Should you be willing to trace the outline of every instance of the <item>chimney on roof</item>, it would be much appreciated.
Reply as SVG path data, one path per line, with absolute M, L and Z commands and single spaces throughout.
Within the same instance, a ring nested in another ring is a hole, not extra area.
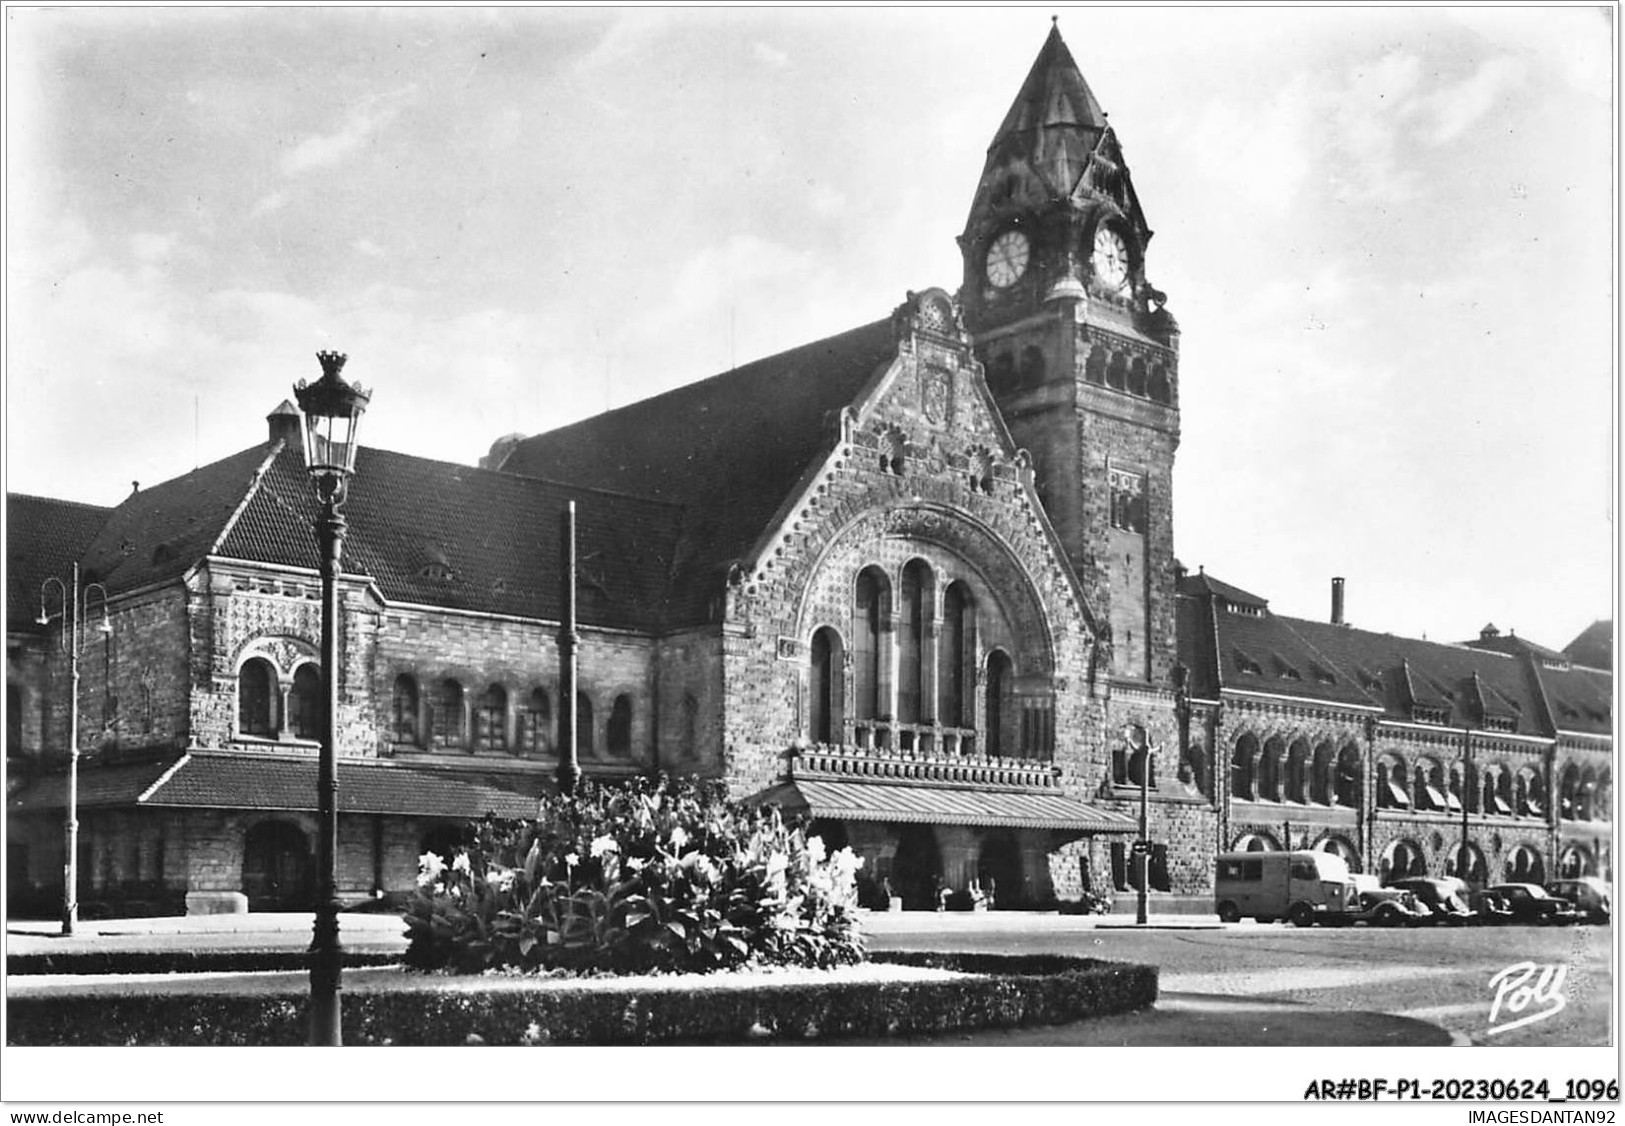
M 268 439 L 271 444 L 283 439 L 290 449 L 302 450 L 302 418 L 298 409 L 289 401 L 285 399 L 266 417 L 268 425 Z
M 1345 581 L 1344 577 L 1333 577 L 1331 581 L 1331 623 L 1338 626 L 1346 625 L 1344 617 L 1344 603 Z

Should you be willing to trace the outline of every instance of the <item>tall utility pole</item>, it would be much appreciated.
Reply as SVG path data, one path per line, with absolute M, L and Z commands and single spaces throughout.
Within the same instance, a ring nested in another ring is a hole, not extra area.
M 566 797 L 574 794 L 581 775 L 577 749 L 576 709 L 577 651 L 578 644 L 576 592 L 576 534 L 575 501 L 567 501 L 561 519 L 560 535 L 561 605 L 561 623 L 558 638 L 560 674 L 559 741 L 558 785 Z

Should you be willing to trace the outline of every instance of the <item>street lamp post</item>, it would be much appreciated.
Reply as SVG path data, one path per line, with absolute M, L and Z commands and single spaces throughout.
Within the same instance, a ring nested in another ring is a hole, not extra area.
M 63 642 L 69 652 L 70 672 L 68 755 L 68 774 L 64 824 L 65 841 L 64 884 L 61 925 L 62 935 L 74 935 L 78 919 L 78 767 L 80 754 L 78 723 L 80 677 L 79 658 L 85 629 L 84 618 L 93 594 L 99 592 L 101 599 L 102 619 L 97 628 L 102 635 L 111 635 L 112 629 L 107 613 L 107 589 L 99 582 L 81 588 L 79 563 L 72 563 L 71 585 L 54 576 L 49 577 L 41 584 L 41 609 L 36 622 L 43 626 L 50 620 L 46 607 L 50 588 L 54 585 L 60 597 L 63 622 Z
M 314 522 L 322 589 L 322 695 L 318 787 L 318 894 L 310 955 L 310 1044 L 338 1046 L 342 1043 L 340 998 L 342 953 L 339 936 L 336 872 L 337 829 L 336 718 L 338 707 L 338 579 L 347 524 L 340 512 L 355 465 L 360 421 L 370 401 L 370 393 L 345 382 L 340 375 L 347 356 L 325 351 L 316 353 L 324 374 L 314 385 L 301 380 L 293 389 L 304 418 L 304 456 L 321 510 Z

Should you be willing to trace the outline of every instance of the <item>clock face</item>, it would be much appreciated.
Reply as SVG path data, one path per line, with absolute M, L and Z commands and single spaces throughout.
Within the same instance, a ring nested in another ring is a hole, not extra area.
M 992 244 L 986 258 L 986 277 L 996 287 L 1003 288 L 1015 283 L 1025 272 L 1029 261 L 1030 249 L 1027 237 L 1021 231 L 1011 230 L 999 235 Z
M 1121 289 L 1127 280 L 1128 272 L 1128 255 L 1123 239 L 1117 232 L 1103 225 L 1096 230 L 1092 260 L 1095 278 L 1108 289 Z

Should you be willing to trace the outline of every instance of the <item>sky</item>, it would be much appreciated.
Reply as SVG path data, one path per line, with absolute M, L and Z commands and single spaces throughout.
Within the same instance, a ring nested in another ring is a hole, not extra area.
M 1454 642 L 1489 624 L 1558 648 L 1613 609 L 1615 135 L 1611 107 L 1617 39 L 1612 8 L 1030 7 L 885 9 L 8 8 L 6 13 L 6 490 L 104 504 L 264 440 L 266 416 L 329 348 L 349 354 L 345 375 L 374 390 L 364 444 L 471 465 L 503 434 L 540 432 L 887 315 L 912 290 L 960 283 L 958 244 L 987 147 L 1057 15 L 1063 36 L 1117 132 L 1151 228 L 1146 271 L 1181 323 L 1181 441 L 1175 471 L 1175 549 L 1181 561 L 1267 598 L 1278 614 L 1324 619 L 1333 575 L 1347 578 L 1347 618 L 1359 627 Z

